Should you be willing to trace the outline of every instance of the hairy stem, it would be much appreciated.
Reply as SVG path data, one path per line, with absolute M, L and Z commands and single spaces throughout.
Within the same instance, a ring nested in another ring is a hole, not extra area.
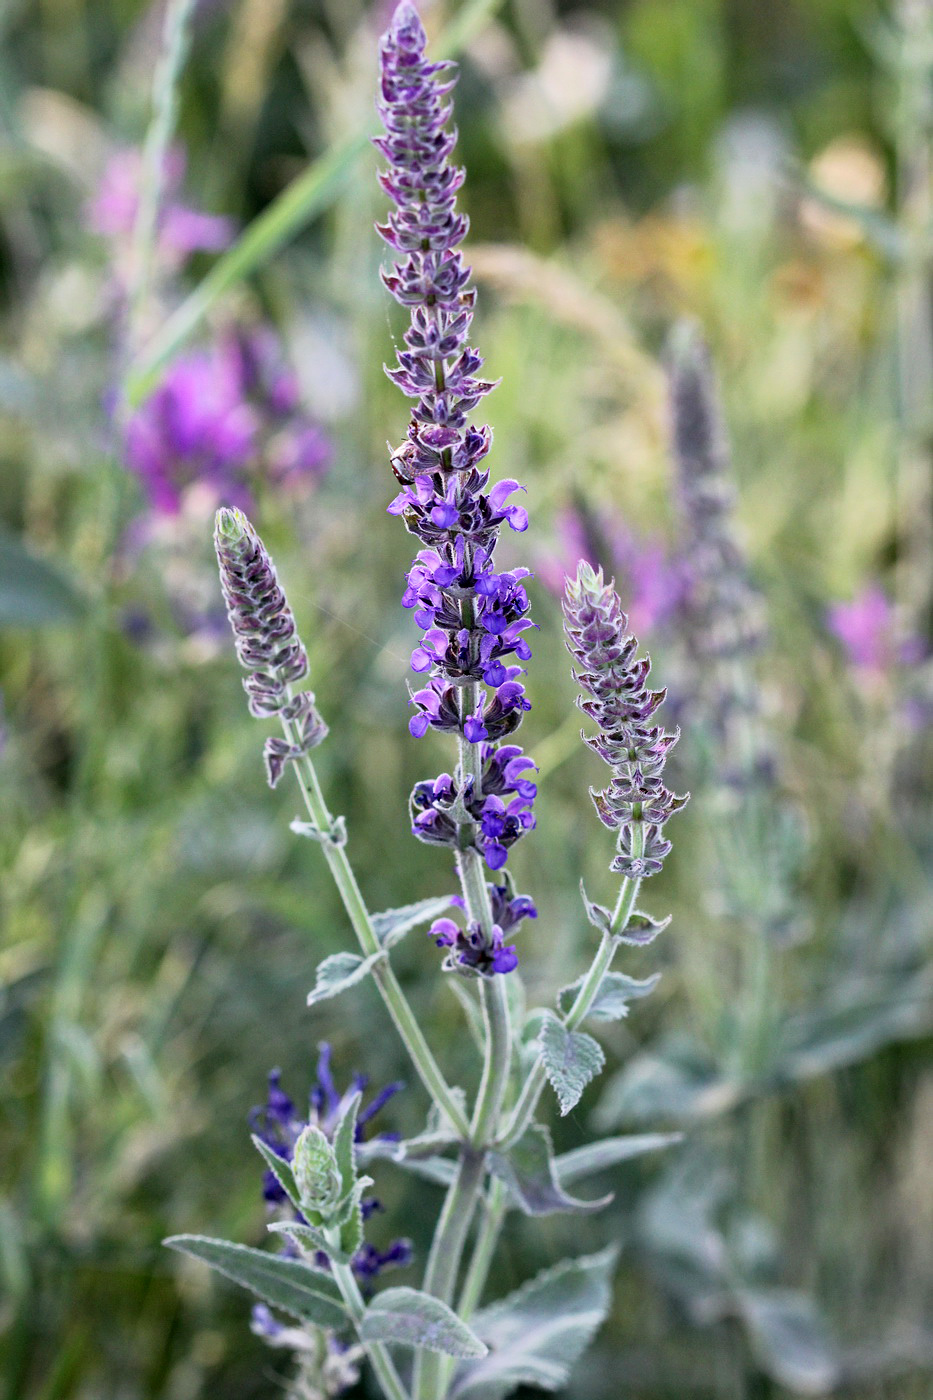
M 442 1073 L 389 962 L 386 957 L 373 965 L 372 976 L 407 1050 L 413 1065 L 432 1099 L 444 1113 L 457 1134 L 465 1138 L 469 1135 L 469 1124 Z M 322 844 L 325 857 L 363 953 L 368 956 L 382 950 L 351 865 L 342 846 L 325 836 L 333 830 L 334 820 L 328 809 L 311 757 L 305 755 L 294 765 L 308 812 L 316 829 L 325 835 Z M 291 745 L 298 742 L 290 721 L 282 720 L 285 733 Z
M 448 1190 L 432 1243 L 423 1285 L 424 1291 L 449 1303 L 455 1290 L 461 1259 L 482 1183 L 485 1167 L 485 1152 L 470 1146 L 463 1146 L 456 1177 Z M 445 1370 L 442 1357 L 434 1352 L 416 1352 L 412 1388 L 414 1400 L 441 1400 L 445 1387 Z
M 465 1321 L 469 1321 L 478 1306 L 485 1286 L 507 1210 L 507 1199 L 504 1185 L 499 1179 L 494 1179 L 483 1205 L 483 1212 L 466 1275 L 459 1298 L 457 1308 L 458 1315 Z
M 626 877 L 623 881 L 609 929 L 602 937 L 594 959 L 570 1008 L 563 1018 L 563 1023 L 570 1032 L 576 1029 L 585 1018 L 611 965 L 617 945 L 617 937 L 624 932 L 633 911 L 641 881 L 637 878 Z M 502 1145 L 506 1147 L 519 1140 L 531 1123 L 546 1082 L 543 1060 L 539 1057 L 535 1062 L 526 1080 L 505 1132 Z M 644 828 L 638 826 L 633 835 L 633 854 L 640 855 L 644 847 Z
M 363 1346 L 387 1400 L 410 1400 L 386 1346 L 381 1343 L 363 1342 Z M 354 1323 L 358 1327 L 365 1313 L 365 1304 L 351 1266 L 331 1260 L 332 1273 Z

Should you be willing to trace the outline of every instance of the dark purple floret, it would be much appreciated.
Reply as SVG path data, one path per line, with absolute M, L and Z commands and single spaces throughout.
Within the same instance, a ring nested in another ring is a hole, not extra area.
M 331 1069 L 331 1046 L 323 1041 L 320 1045 L 315 1080 L 310 1091 L 307 1117 L 302 1117 L 292 1100 L 281 1088 L 281 1072 L 277 1068 L 269 1073 L 267 1102 L 250 1110 L 249 1123 L 254 1134 L 284 1161 L 292 1164 L 295 1146 L 302 1131 L 309 1125 L 318 1126 L 331 1140 L 348 1101 L 358 1091 L 365 1091 L 368 1086 L 368 1076 L 356 1074 L 347 1089 L 341 1092 L 336 1088 Z M 401 1267 L 411 1261 L 411 1246 L 407 1240 L 395 1240 L 384 1253 L 365 1243 L 351 1262 L 361 1282 L 369 1282 L 385 1267 Z M 355 1142 L 367 1141 L 369 1123 L 404 1085 L 394 1081 L 377 1092 L 368 1104 L 362 1104 L 357 1117 Z M 270 1207 L 296 1215 L 273 1172 L 266 1170 L 263 1175 L 263 1196 Z M 361 1202 L 364 1220 L 383 1208 L 378 1200 L 370 1198 Z M 374 1134 L 374 1140 L 398 1141 L 398 1133 L 383 1132 Z M 295 1247 L 286 1238 L 281 1247 L 286 1254 Z M 322 1254 L 317 1257 L 322 1267 L 327 1267 L 327 1256 Z
M 679 737 L 651 723 L 667 692 L 647 689 L 651 660 L 636 657 L 638 642 L 628 631 L 627 619 L 612 585 L 604 582 L 602 574 L 581 560 L 575 579 L 567 579 L 564 606 L 566 643 L 576 663 L 574 675 L 584 692 L 576 703 L 597 724 L 597 733 L 583 739 L 611 768 L 613 776 L 606 790 L 590 793 L 603 824 L 618 831 L 617 854 L 610 868 L 631 879 L 641 879 L 658 873 L 671 846 L 662 833 L 667 819 L 687 801 L 664 788 L 662 777 L 666 756 Z
M 521 484 L 511 478 L 491 485 L 485 462 L 492 441 L 489 426 L 474 424 L 469 417 L 495 383 L 479 375 L 483 359 L 468 341 L 476 300 L 460 250 L 469 222 L 455 205 L 465 172 L 450 162 L 457 137 L 448 128 L 456 66 L 426 60 L 426 35 L 413 5 L 401 3 L 381 44 L 381 79 L 378 106 L 386 133 L 374 142 L 388 164 L 379 181 L 394 206 L 379 232 L 398 257 L 383 279 L 392 296 L 409 310 L 410 323 L 395 365 L 386 372 L 413 404 L 407 438 L 391 459 L 400 490 L 387 509 L 400 517 L 423 546 L 414 558 L 403 599 L 424 634 L 411 659 L 412 670 L 426 681 L 412 695 L 411 734 L 420 738 L 430 729 L 457 734 L 467 745 L 484 745 L 482 781 L 468 784 L 462 771 L 417 786 L 412 798 L 413 831 L 420 839 L 463 849 L 476 846 L 492 869 L 501 869 L 514 842 L 535 824 L 530 813 L 534 784 L 502 789 L 487 785 L 487 751 L 516 730 L 529 706 L 521 677 L 531 654 L 527 569 L 497 570 L 493 558 L 503 524 L 520 533 L 527 528 L 527 512 L 513 499 Z
M 446 967 L 484 976 L 512 971 L 519 964 L 515 946 L 504 943 L 505 939 L 516 930 L 525 918 L 537 918 L 537 911 L 529 896 L 512 894 L 508 886 L 489 884 L 488 888 L 492 913 L 492 928 L 487 936 L 478 923 L 468 920 L 463 929 L 451 918 L 436 919 L 427 932 L 438 947 L 450 949 L 445 962 Z M 459 896 L 452 900 L 466 914 L 465 901 Z

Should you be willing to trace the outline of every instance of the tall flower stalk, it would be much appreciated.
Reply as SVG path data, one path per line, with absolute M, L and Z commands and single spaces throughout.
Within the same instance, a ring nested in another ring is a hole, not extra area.
M 402 597 L 423 633 L 410 661 L 418 678 L 409 730 L 417 740 L 434 728 L 456 739 L 454 770 L 417 783 L 410 799 L 413 836 L 451 853 L 460 893 L 370 915 L 348 859 L 346 825 L 329 812 L 312 755 L 328 732 L 306 683 L 308 659 L 268 552 L 244 515 L 227 507 L 218 513 L 215 539 L 223 589 L 253 715 L 282 725 L 264 744 L 267 777 L 273 787 L 293 769 L 309 816 L 292 829 L 320 844 L 359 942 L 360 953 L 336 953 L 319 965 L 309 1005 L 346 993 L 367 975 L 375 981 L 432 1104 L 424 1132 L 406 1142 L 359 1131 L 390 1090 L 362 1109 L 360 1082 L 338 1095 L 324 1053 L 306 1122 L 273 1078 L 254 1142 L 266 1165 L 265 1194 L 280 1216 L 269 1224 L 281 1247 L 277 1254 L 191 1235 L 168 1241 L 254 1291 L 263 1300 L 253 1326 L 274 1345 L 292 1347 L 299 1361 L 291 1399 L 338 1394 L 366 1355 L 388 1400 L 443 1400 L 451 1393 L 507 1395 L 519 1379 L 559 1387 L 608 1309 L 614 1249 L 564 1262 L 489 1309 L 479 1309 L 508 1209 L 536 1216 L 597 1210 L 606 1203 L 569 1196 L 546 1126 L 533 1122 L 543 1087 L 551 1082 L 563 1114 L 570 1112 L 605 1061 L 600 1044 L 578 1028 L 589 1014 L 612 1020 L 654 985 L 610 972 L 619 945 L 649 942 L 662 926 L 634 908 L 640 883 L 659 870 L 669 847 L 662 828 L 682 802 L 662 785 L 665 758 L 675 739 L 653 723 L 664 692 L 647 690 L 649 661 L 638 658 L 618 597 L 583 563 L 566 602 L 567 635 L 596 735 L 587 741 L 611 765 L 612 781 L 594 799 L 601 819 L 618 833 L 613 871 L 623 878 L 613 911 L 584 899 L 587 916 L 603 935 L 588 971 L 558 994 L 557 1008 L 530 1013 L 540 1032 L 528 1046 L 525 1025 L 510 1024 L 507 978 L 519 978 L 516 930 L 537 913 L 530 897 L 516 893 L 507 865 L 513 845 L 534 827 L 534 763 L 511 739 L 528 709 L 523 666 L 530 658 L 526 568 L 498 569 L 496 551 L 503 524 L 521 534 L 528 523 L 512 480 L 489 483 L 490 429 L 469 419 L 493 384 L 477 376 L 483 361 L 467 341 L 476 300 L 459 249 L 468 224 L 455 205 L 464 172 L 451 163 L 451 65 L 427 60 L 425 32 L 412 5 L 401 4 L 382 42 L 379 106 L 386 132 L 375 142 L 388 163 L 380 181 L 395 207 L 380 232 L 398 256 L 384 282 L 411 317 L 391 378 L 414 403 L 406 439 L 391 457 L 399 491 L 390 506 L 420 543 Z M 447 1083 L 390 965 L 390 950 L 403 934 L 423 923 L 482 1025 L 482 1071 L 472 1105 Z M 409 1263 L 404 1239 L 381 1250 L 364 1238 L 372 1205 L 365 1168 L 382 1157 L 448 1185 L 419 1289 L 393 1286 L 364 1297 L 379 1270 Z M 570 1154 L 573 1180 L 665 1142 L 654 1138 L 607 1140 L 594 1153 Z M 389 1347 L 414 1350 L 411 1378 Z M 550 1321 L 562 1339 L 555 1355 Z

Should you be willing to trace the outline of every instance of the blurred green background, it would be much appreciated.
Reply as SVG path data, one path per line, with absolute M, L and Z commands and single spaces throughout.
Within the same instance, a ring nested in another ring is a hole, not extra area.
M 532 529 L 507 541 L 507 559 L 533 567 L 537 636 L 522 743 L 541 765 L 538 827 L 510 864 L 541 910 L 521 939 L 529 998 L 545 998 L 584 968 L 590 941 L 576 889 L 611 900 L 610 845 L 585 796 L 600 767 L 581 747 L 556 597 L 547 587 L 570 509 L 678 550 L 661 349 L 683 314 L 703 323 L 720 375 L 738 485 L 738 529 L 766 603 L 771 639 L 753 674 L 780 774 L 772 814 L 791 813 L 793 853 L 775 816 L 750 840 L 741 812 L 723 812 L 700 719 L 685 712 L 676 778 L 695 798 L 670 829 L 676 848 L 648 903 L 673 926 L 623 966 L 638 977 L 663 967 L 660 990 L 604 1035 L 610 1073 L 554 1131 L 563 1150 L 602 1127 L 685 1128 L 684 1146 L 616 1170 L 609 1213 L 512 1226 L 495 1273 L 499 1293 L 566 1251 L 623 1241 L 615 1313 L 568 1392 L 579 1400 L 771 1400 L 791 1394 L 921 1400 L 933 1393 L 933 1137 L 930 758 L 931 438 L 930 240 L 933 14 L 927 0 L 861 4 L 850 0 L 641 0 L 589 3 L 508 0 L 486 6 L 462 53 L 456 112 L 480 308 L 473 335 L 500 387 L 488 402 L 496 474 L 527 482 Z M 348 946 L 349 929 L 318 853 L 288 831 L 298 800 L 288 783 L 269 793 L 222 613 L 210 546 L 211 490 L 189 489 L 178 514 L 158 514 L 121 449 L 119 390 L 218 260 L 205 250 L 158 270 L 149 304 L 128 331 L 120 309 L 120 241 L 97 233 L 87 211 L 115 151 L 140 146 L 149 127 L 164 8 L 121 0 L 7 0 L 0 10 L 0 597 L 2 945 L 0 952 L 0 1371 L 3 1400 L 250 1400 L 279 1393 L 288 1362 L 249 1334 L 246 1298 L 160 1248 L 164 1235 L 190 1230 L 260 1243 L 264 1212 L 245 1120 L 276 1064 L 295 1099 L 306 1093 L 319 1040 L 331 1040 L 340 1074 L 403 1075 L 399 1047 L 370 986 L 308 1012 L 304 1000 L 320 957 Z M 200 0 L 179 89 L 177 140 L 187 153 L 184 200 L 247 228 L 319 157 L 350 150 L 286 239 L 231 275 L 178 353 L 217 342 L 233 323 L 273 325 L 300 380 L 304 408 L 334 443 L 331 470 L 294 492 L 254 481 L 253 518 L 274 555 L 311 655 L 313 685 L 332 730 L 318 763 L 371 908 L 387 908 L 451 888 L 445 856 L 408 835 L 408 789 L 453 762 L 446 744 L 408 737 L 406 685 L 414 625 L 398 603 L 412 542 L 384 508 L 394 491 L 384 443 L 404 436 L 405 404 L 381 372 L 403 323 L 379 283 L 377 158 L 357 137 L 374 130 L 375 43 L 389 7 L 342 0 Z M 472 1085 L 475 1067 L 435 950 L 416 932 L 397 951 L 398 970 L 453 1079 Z M 438 1198 L 385 1164 L 375 1237 L 409 1234 L 423 1260 Z M 891 603 L 879 657 L 870 665 L 848 655 L 826 619 L 875 585 Z M 751 1061 L 735 1053 L 756 960 L 766 945 L 765 1042 Z M 674 688 L 683 660 L 675 628 L 646 621 L 656 677 Z M 416 1084 L 386 1111 L 387 1126 L 417 1132 L 426 1107 Z M 763 930 L 762 900 L 777 879 L 794 911 L 780 938 Z M 738 866 L 753 870 L 752 898 L 738 910 L 722 883 Z M 432 35 L 459 12 L 440 2 L 422 9 Z

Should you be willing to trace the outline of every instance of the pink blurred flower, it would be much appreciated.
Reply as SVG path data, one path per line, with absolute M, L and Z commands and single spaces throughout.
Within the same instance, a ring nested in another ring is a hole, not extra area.
M 555 520 L 557 548 L 536 560 L 536 573 L 548 589 L 558 597 L 563 596 L 564 580 L 575 575 L 579 559 L 584 559 L 595 568 L 600 567 L 616 577 L 618 590 L 635 633 L 648 633 L 664 625 L 679 607 L 684 591 L 684 572 L 677 562 L 669 557 L 663 543 L 656 538 L 639 538 L 617 519 L 601 517 L 599 523 L 602 545 L 593 538 L 582 513 L 572 506 L 558 513 Z
M 842 644 L 851 667 L 864 672 L 882 673 L 890 668 L 899 657 L 895 641 L 893 607 L 877 582 L 871 582 L 862 589 L 851 602 L 834 604 L 827 611 L 827 626 Z
M 186 157 L 182 148 L 175 147 L 165 155 L 162 198 L 157 227 L 157 252 L 163 264 L 176 268 L 196 251 L 219 252 L 232 241 L 235 231 L 234 223 L 226 217 L 204 213 L 179 202 L 186 166 Z M 142 154 L 137 148 L 125 148 L 116 152 L 108 162 L 96 192 L 86 206 L 86 220 L 90 230 L 113 242 L 124 242 L 131 239 L 139 207 L 139 191 L 142 169 Z

